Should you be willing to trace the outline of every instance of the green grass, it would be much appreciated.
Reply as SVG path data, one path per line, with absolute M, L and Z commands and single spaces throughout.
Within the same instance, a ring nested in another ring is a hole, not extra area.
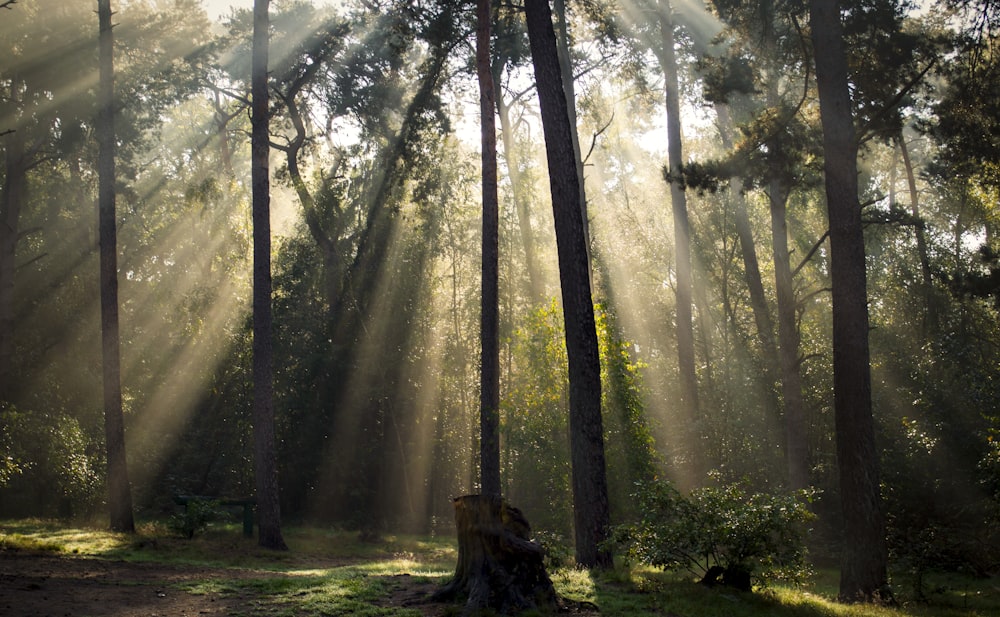
M 190 565 L 215 569 L 217 576 L 177 584 L 188 593 L 248 596 L 254 599 L 245 617 L 319 616 L 354 615 L 362 617 L 419 617 L 419 610 L 384 605 L 403 574 L 411 581 L 436 584 L 447 581 L 458 557 L 453 541 L 409 536 L 387 536 L 379 543 L 361 543 L 356 533 L 333 529 L 289 527 L 284 532 L 290 551 L 277 553 L 258 548 L 254 540 L 242 538 L 239 525 L 217 525 L 191 540 L 176 537 L 163 524 L 143 523 L 135 535 L 117 534 L 96 528 L 74 527 L 47 520 L 0 521 L 0 550 L 44 551 L 74 557 L 101 558 L 179 566 Z M 602 615 L 640 617 L 985 617 L 1000 615 L 1000 581 L 949 574 L 926 575 L 922 602 L 915 599 L 910 578 L 898 574 L 893 580 L 900 606 L 891 608 L 835 603 L 838 581 L 837 571 L 820 570 L 803 587 L 777 586 L 750 594 L 703 587 L 680 575 L 647 569 L 619 570 L 600 574 L 561 568 L 550 573 L 559 594 L 585 609 L 598 607 Z

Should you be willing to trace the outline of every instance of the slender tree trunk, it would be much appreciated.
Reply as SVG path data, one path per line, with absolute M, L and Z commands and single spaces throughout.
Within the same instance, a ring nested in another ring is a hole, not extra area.
M 611 567 L 613 556 L 601 545 L 607 537 L 610 520 L 601 411 L 600 364 L 590 283 L 590 273 L 580 198 L 580 186 L 572 143 L 572 131 L 563 90 L 549 0 L 527 0 L 525 6 L 528 34 L 543 123 L 553 208 L 562 293 L 570 388 L 570 432 L 576 549 L 576 561 L 583 567 Z
M 922 296 L 924 307 L 923 331 L 925 335 L 936 325 L 937 318 L 932 299 L 932 293 L 933 283 L 927 244 L 926 232 L 921 217 L 919 202 L 919 192 L 917 188 L 914 170 L 904 136 L 900 133 L 897 139 L 906 174 L 911 206 L 911 213 L 915 221 L 914 230 L 921 270 L 922 282 Z
M 269 0 L 255 0 L 252 62 L 251 159 L 253 246 L 253 402 L 255 477 L 259 531 L 258 543 L 261 547 L 278 550 L 288 549 L 281 534 L 279 493 L 275 442 L 273 377 L 271 248 L 270 225 L 269 135 L 268 89 Z
M 528 277 L 528 296 L 530 304 L 536 304 L 542 301 L 544 291 L 536 253 L 534 235 L 531 222 L 528 200 L 524 193 L 525 189 L 524 182 L 520 167 L 520 161 L 516 151 L 515 141 L 510 116 L 510 107 L 504 100 L 501 92 L 497 92 L 496 100 L 498 115 L 500 122 L 500 132 L 512 190 L 512 195 L 522 244 L 525 255 L 525 266 Z M 497 83 L 497 72 L 494 70 L 494 84 Z
M 686 196 L 680 177 L 675 177 L 669 182 L 675 241 L 676 313 L 677 349 L 681 392 L 681 407 L 690 427 L 689 442 L 692 446 L 691 457 L 694 475 L 699 478 L 703 471 L 699 457 L 700 428 L 694 333 L 693 328 L 693 283 L 690 240 Z M 661 0 L 659 7 L 662 51 L 659 57 L 665 80 L 665 97 L 667 118 L 668 168 L 671 177 L 680 176 L 683 160 L 678 76 L 675 50 L 674 26 L 671 3 L 667 0 Z
M 480 413 L 480 441 L 481 489 L 483 494 L 499 497 L 501 493 L 499 429 L 499 304 L 498 287 L 499 249 L 499 203 L 497 181 L 495 98 L 490 49 L 492 13 L 492 0 L 477 0 L 476 61 L 480 92 L 482 191 L 483 217 L 482 226 Z
M 100 72 L 98 123 L 99 155 L 99 210 L 102 343 L 102 362 L 110 517 L 111 530 L 130 533 L 135 531 L 126 460 L 123 405 L 121 388 L 115 190 L 115 161 L 113 39 L 110 0 L 99 0 L 98 5 L 100 36 L 99 40 Z
M 754 318 L 765 366 L 768 372 L 768 388 L 773 384 L 777 374 L 776 368 L 777 348 L 774 335 L 774 323 L 766 298 L 745 198 L 742 192 L 742 183 L 739 178 L 733 178 L 731 191 L 734 207 L 734 221 L 740 244 L 742 260 L 744 265 L 744 275 L 750 296 L 751 307 Z M 717 104 L 715 108 L 719 119 L 720 133 L 725 148 L 731 150 L 734 146 L 732 119 L 727 105 Z
M 18 242 L 20 213 L 27 188 L 27 171 L 25 161 L 25 140 L 23 127 L 17 127 L 5 137 L 5 163 L 0 218 L 0 403 L 9 402 L 14 398 L 14 366 L 14 282 L 16 270 L 16 251 Z M 10 109 L 14 110 L 16 106 L 16 85 L 11 85 Z
M 888 601 L 886 528 L 879 486 L 879 468 L 872 413 L 865 252 L 857 176 L 857 145 L 848 89 L 847 65 L 837 0 L 810 0 L 810 15 L 823 134 L 825 179 L 830 228 L 833 319 L 834 408 L 844 527 L 840 596 L 842 601 Z
M 809 485 L 808 458 L 799 352 L 800 338 L 788 242 L 787 213 L 788 190 L 782 180 L 772 178 L 769 185 L 773 256 L 778 313 L 778 334 L 782 397 L 784 412 L 786 460 L 789 487 L 793 490 L 805 488 Z

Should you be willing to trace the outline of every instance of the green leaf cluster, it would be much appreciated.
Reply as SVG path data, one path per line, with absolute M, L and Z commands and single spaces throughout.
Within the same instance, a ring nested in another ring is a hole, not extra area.
M 698 488 L 685 497 L 667 481 L 657 480 L 638 484 L 634 495 L 641 517 L 638 522 L 617 527 L 612 536 L 627 560 L 668 570 L 691 572 L 710 584 L 721 571 L 723 584 L 747 577 L 760 588 L 778 580 L 799 581 L 809 575 L 805 545 L 807 525 L 814 517 L 807 506 L 813 491 L 801 491 L 791 494 L 750 493 L 743 483 Z

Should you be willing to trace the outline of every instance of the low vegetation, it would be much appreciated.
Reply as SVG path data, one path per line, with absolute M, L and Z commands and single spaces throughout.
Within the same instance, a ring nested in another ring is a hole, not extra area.
M 171 584 L 175 590 L 193 594 L 237 595 L 252 598 L 250 614 L 269 617 L 284 615 L 343 615 L 417 617 L 428 614 L 458 614 L 460 607 L 436 607 L 437 613 L 419 603 L 397 601 L 404 586 L 419 593 L 444 583 L 453 572 L 457 553 L 452 539 L 386 535 L 377 542 L 362 542 L 357 533 L 331 529 L 292 527 L 287 529 L 288 552 L 276 553 L 259 549 L 253 540 L 242 538 L 240 525 L 214 521 L 191 540 L 169 529 L 167 523 L 143 523 L 134 536 L 43 520 L 0 521 L 0 556 L 41 551 L 64 558 L 124 561 L 144 565 L 180 566 L 206 573 Z M 889 608 L 836 604 L 837 572 L 821 568 L 796 585 L 777 581 L 752 593 L 695 584 L 692 575 L 635 565 L 600 574 L 563 567 L 550 572 L 557 592 L 581 613 L 607 615 L 694 617 L 726 615 L 736 617 L 981 617 L 1000 614 L 1000 584 L 996 579 L 935 572 L 924 574 L 924 597 L 920 602 L 908 594 L 909 580 L 896 578 L 899 606 Z

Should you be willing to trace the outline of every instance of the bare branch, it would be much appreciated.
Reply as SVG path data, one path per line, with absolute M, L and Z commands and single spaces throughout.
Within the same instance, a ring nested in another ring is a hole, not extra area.
M 813 246 L 796 268 L 792 272 L 792 277 L 796 276 L 801 269 L 808 263 L 829 236 L 830 232 L 828 228 L 821 237 Z
M 2 2 L 0 2 L 0 9 L 6 8 L 7 9 L 12 9 L 13 7 L 19 0 L 6 0 Z
M 608 122 L 592 135 L 592 141 L 589 149 L 585 157 L 583 157 L 582 163 L 586 164 L 596 145 L 597 140 L 610 126 L 614 120 L 616 114 L 612 113 L 611 117 Z

